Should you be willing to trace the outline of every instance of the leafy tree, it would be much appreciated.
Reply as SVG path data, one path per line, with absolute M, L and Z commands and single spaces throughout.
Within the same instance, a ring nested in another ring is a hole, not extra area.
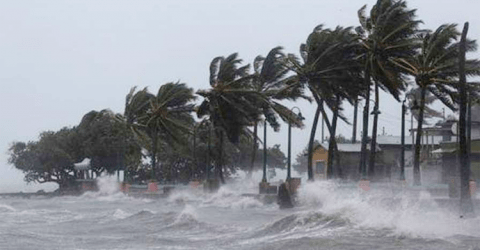
M 127 129 L 126 124 L 120 121 L 112 111 L 106 109 L 101 111 L 91 111 L 85 114 L 77 128 L 79 134 L 84 148 L 84 156 L 91 159 L 92 170 L 98 174 L 104 171 L 111 173 L 118 170 L 124 170 L 129 167 L 135 168 L 140 164 L 141 158 L 141 147 L 135 140 L 131 131 Z
M 26 182 L 35 182 L 39 183 L 54 182 L 58 184 L 61 190 L 64 190 L 75 187 L 74 182 L 75 179 L 73 166 L 76 152 L 72 149 L 71 139 L 76 134 L 69 128 L 64 128 L 56 133 L 50 131 L 41 133 L 39 141 L 35 141 L 26 143 L 22 142 L 14 142 L 9 150 L 10 157 L 7 161 L 25 174 L 24 178 Z
M 363 48 L 362 58 L 364 63 L 364 86 L 366 93 L 363 120 L 362 151 L 361 167 L 362 171 L 362 178 L 366 178 L 366 148 L 368 129 L 370 90 L 371 81 L 373 78 L 375 93 L 375 105 L 373 110 L 374 118 L 372 130 L 371 151 L 368 170 L 369 175 L 373 176 L 374 172 L 375 154 L 379 104 L 379 87 L 390 93 L 395 98 L 399 101 L 399 95 L 405 88 L 407 84 L 401 70 L 391 61 L 399 59 L 407 58 L 415 54 L 415 49 L 418 44 L 413 36 L 417 31 L 417 26 L 422 22 L 415 19 L 415 14 L 416 10 L 408 10 L 405 1 L 391 0 L 379 0 L 372 8 L 368 17 L 365 14 L 366 5 L 358 11 L 358 15 L 361 26 L 356 28 L 358 34 Z
M 416 54 L 407 58 L 402 58 L 394 60 L 396 64 L 411 75 L 415 77 L 415 81 L 421 90 L 420 94 L 419 115 L 416 140 L 415 144 L 414 167 L 414 181 L 415 185 L 421 185 L 420 166 L 420 147 L 422 132 L 422 128 L 426 103 L 427 91 L 432 94 L 448 107 L 453 110 L 455 109 L 455 103 L 458 102 L 458 77 L 459 73 L 458 64 L 459 46 L 457 40 L 460 34 L 456 29 L 456 25 L 452 24 L 442 25 L 433 32 L 428 31 L 421 34 L 422 46 Z M 480 62 L 477 60 L 466 60 L 465 65 L 465 74 L 469 76 L 475 76 L 480 74 Z M 476 51 L 476 46 L 475 41 L 467 41 L 466 52 Z

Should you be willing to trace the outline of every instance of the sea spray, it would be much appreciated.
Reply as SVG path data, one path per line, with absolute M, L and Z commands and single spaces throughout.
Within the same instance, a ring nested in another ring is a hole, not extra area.
M 114 175 L 103 175 L 98 178 L 97 179 L 97 184 L 99 191 L 98 189 L 99 194 L 104 195 L 111 195 L 119 192 L 119 183 Z
M 426 190 L 416 190 L 408 192 L 396 192 L 392 189 L 402 188 L 388 184 L 381 188 L 367 192 L 362 192 L 357 186 L 331 181 L 316 181 L 302 186 L 299 191 L 299 200 L 304 209 L 311 209 L 327 215 L 339 215 L 361 228 L 369 228 L 379 230 L 386 229 L 398 234 L 407 234 L 414 237 L 428 237 L 433 238 L 453 236 L 459 234 L 480 237 L 478 226 L 480 222 L 479 218 L 467 220 L 459 219 L 458 214 L 441 207 L 437 204 Z

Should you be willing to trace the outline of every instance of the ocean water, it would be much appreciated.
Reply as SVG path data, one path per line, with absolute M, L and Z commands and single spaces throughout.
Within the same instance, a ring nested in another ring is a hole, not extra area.
M 297 250 L 306 249 L 480 249 L 480 218 L 460 219 L 458 212 L 437 205 L 428 192 L 420 190 L 414 193 L 386 187 L 364 192 L 354 187 L 329 181 L 319 181 L 302 185 L 297 196 L 298 207 L 288 210 L 282 210 L 275 204 L 264 204 L 253 197 L 242 196 L 246 193 L 257 192 L 259 174 L 252 180 L 239 179 L 222 187 L 216 194 L 205 194 L 200 190 L 180 189 L 167 198 L 155 199 L 135 198 L 126 196 L 118 191 L 114 179 L 104 178 L 100 180 L 100 191 L 75 197 L 33 198 L 0 198 L 0 249 L 293 249 Z

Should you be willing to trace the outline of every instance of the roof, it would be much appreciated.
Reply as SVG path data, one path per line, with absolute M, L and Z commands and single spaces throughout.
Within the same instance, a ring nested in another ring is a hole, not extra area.
M 91 166 L 90 165 L 91 160 L 88 158 L 84 158 L 81 162 L 77 163 L 74 163 L 74 169 L 77 170 L 89 170 Z
M 338 150 L 341 152 L 361 152 L 361 143 L 354 143 L 356 144 L 348 143 L 337 143 Z M 322 143 L 321 146 L 326 149 L 328 149 L 328 143 Z M 381 151 L 381 149 L 377 144 L 376 151 Z M 370 143 L 367 143 L 367 150 L 371 149 L 370 148 Z
M 452 153 L 456 151 L 456 149 L 454 148 L 448 149 L 444 149 L 440 148 L 431 152 L 434 154 L 439 154 L 448 153 Z
M 400 136 L 380 135 L 378 136 L 377 137 L 377 144 L 382 145 L 401 145 L 401 136 Z M 443 138 L 442 136 L 433 136 L 434 140 L 433 139 L 433 144 L 438 145 L 439 145 Z M 412 143 L 411 136 L 405 136 L 405 145 L 411 145 Z M 431 141 L 432 136 L 429 136 L 429 145 L 431 145 L 432 143 L 432 139 Z M 423 145 L 426 145 L 426 142 L 424 138 L 423 143 Z

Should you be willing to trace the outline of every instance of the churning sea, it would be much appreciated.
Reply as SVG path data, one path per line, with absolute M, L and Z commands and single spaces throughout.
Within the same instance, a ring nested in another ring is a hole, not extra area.
M 406 192 L 385 188 L 365 192 L 330 181 L 319 181 L 302 185 L 297 196 L 298 206 L 293 209 L 281 210 L 276 203 L 266 204 L 244 193 L 257 193 L 258 181 L 237 180 L 222 187 L 216 194 L 205 194 L 201 190 L 185 189 L 174 191 L 168 198 L 152 199 L 129 197 L 118 191 L 114 179 L 105 178 L 101 180 L 99 192 L 89 192 L 79 196 L 20 198 L 0 198 L 0 249 L 283 249 L 480 249 L 480 218 L 460 219 L 458 212 L 438 205 L 427 191 Z

